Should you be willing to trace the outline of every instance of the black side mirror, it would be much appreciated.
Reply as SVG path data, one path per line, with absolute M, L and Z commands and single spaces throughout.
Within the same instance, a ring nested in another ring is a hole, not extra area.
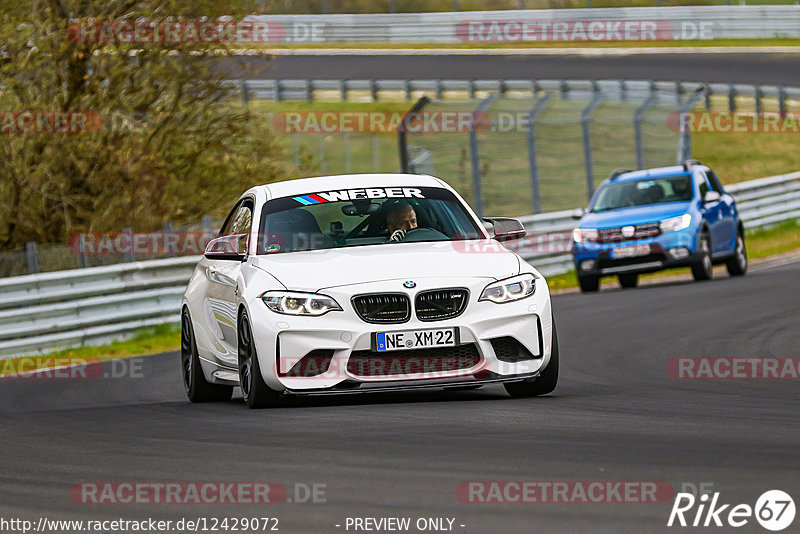
M 488 217 L 482 219 L 485 221 L 493 224 L 493 238 L 501 241 L 505 241 L 519 239 L 525 236 L 527 232 L 521 222 L 516 219 L 501 217 Z
M 204 254 L 206 258 L 210 259 L 223 260 L 244 261 L 247 256 L 248 250 L 247 244 L 248 234 L 231 234 L 233 235 L 222 236 L 212 240 L 207 245 Z

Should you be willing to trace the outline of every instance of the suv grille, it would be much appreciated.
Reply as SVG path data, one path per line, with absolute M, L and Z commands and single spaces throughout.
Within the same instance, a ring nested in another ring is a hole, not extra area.
M 647 223 L 634 226 L 634 233 L 630 236 L 623 236 L 621 227 L 604 229 L 600 229 L 598 235 L 598 243 L 610 243 L 628 240 L 644 239 L 657 236 L 661 234 L 659 223 Z
M 453 347 L 393 351 L 389 353 L 377 353 L 367 350 L 353 351 L 348 361 L 347 368 L 348 372 L 355 376 L 367 377 L 400 375 L 404 376 L 422 373 L 438 373 L 472 368 L 480 362 L 480 357 L 476 344 L 466 344 Z
M 468 291 L 465 289 L 440 289 L 436 290 L 420 292 L 416 297 L 415 302 L 415 306 L 417 318 L 422 321 L 435 321 L 447 319 L 455 317 L 461 314 L 465 309 L 468 299 Z
M 363 321 L 370 323 L 400 323 L 408 321 L 410 317 L 410 302 L 408 297 L 403 294 L 373 294 L 371 295 L 361 295 L 352 298 L 352 302 L 356 312 Z

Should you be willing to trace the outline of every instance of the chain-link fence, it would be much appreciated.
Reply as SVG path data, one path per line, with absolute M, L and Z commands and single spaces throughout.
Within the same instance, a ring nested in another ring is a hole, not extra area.
M 573 208 L 585 204 L 599 183 L 612 171 L 619 168 L 631 169 L 669 165 L 690 156 L 690 145 L 680 131 L 670 124 L 670 114 L 694 107 L 700 99 L 699 94 L 683 95 L 661 93 L 652 85 L 603 87 L 589 81 L 583 89 L 573 84 L 568 92 L 558 87 L 537 92 L 535 96 L 494 93 L 483 99 L 458 102 L 431 101 L 424 109 L 426 116 L 454 110 L 469 110 L 475 120 L 470 131 L 444 132 L 408 132 L 406 142 L 411 152 L 409 170 L 435 174 L 452 184 L 481 214 L 514 216 Z

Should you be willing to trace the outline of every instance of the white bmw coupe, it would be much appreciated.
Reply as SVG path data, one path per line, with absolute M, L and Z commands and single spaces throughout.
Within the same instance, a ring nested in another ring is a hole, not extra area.
M 524 227 L 515 219 L 491 218 L 493 237 L 453 187 L 432 176 L 396 174 L 367 174 L 298 179 L 254 187 L 240 196 L 217 237 L 209 243 L 190 280 L 182 303 L 182 371 L 186 393 L 192 402 L 229 400 L 236 385 L 240 387 L 246 404 L 252 408 L 276 405 L 293 396 L 405 390 L 424 388 L 473 388 L 500 382 L 511 396 L 527 397 L 552 393 L 558 381 L 559 354 L 547 283 L 540 273 L 501 243 L 525 235 Z

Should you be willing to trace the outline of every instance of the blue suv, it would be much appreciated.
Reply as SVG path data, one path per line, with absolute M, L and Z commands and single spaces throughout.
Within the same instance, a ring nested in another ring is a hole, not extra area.
M 573 256 L 580 286 L 583 292 L 598 291 L 601 276 L 617 275 L 622 288 L 636 287 L 639 274 L 677 267 L 690 267 L 695 280 L 711 279 L 713 264 L 724 263 L 731 277 L 746 274 L 747 262 L 743 224 L 739 217 L 734 200 L 725 190 L 712 170 L 696 160 L 688 160 L 683 165 L 636 171 L 615 171 L 596 191 L 587 210 L 578 210 L 579 226 L 573 230 Z

